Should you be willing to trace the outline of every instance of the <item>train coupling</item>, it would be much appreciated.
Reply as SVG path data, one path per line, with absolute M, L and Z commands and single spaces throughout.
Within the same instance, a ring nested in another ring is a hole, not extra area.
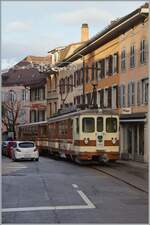
M 106 155 L 108 154 L 104 154 L 100 156 L 99 155 L 99 160 L 98 161 L 103 163 L 107 163 L 109 160 L 108 156 Z

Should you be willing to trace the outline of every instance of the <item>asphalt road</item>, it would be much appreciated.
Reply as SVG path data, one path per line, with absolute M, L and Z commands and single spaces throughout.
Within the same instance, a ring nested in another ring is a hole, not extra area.
M 148 195 L 114 178 L 86 166 L 80 166 L 73 163 L 61 160 L 59 161 L 49 158 L 41 157 L 39 162 L 28 161 L 20 162 L 13 162 L 9 159 L 4 157 L 2 160 L 2 223 L 36 223 L 49 223 L 125 223 L 148 223 Z

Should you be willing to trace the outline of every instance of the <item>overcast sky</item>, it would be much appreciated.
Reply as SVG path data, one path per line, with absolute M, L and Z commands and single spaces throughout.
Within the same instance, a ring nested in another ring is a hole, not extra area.
M 61 46 L 80 41 L 80 29 L 82 23 L 88 23 L 89 26 L 90 38 L 106 27 L 113 19 L 124 16 L 142 5 L 145 1 L 82 1 L 54 1 L 56 2 L 50 1 L 4 1 L 2 4 L 2 43 L 2 69 L 9 67 L 28 55 L 46 55 L 48 51 L 56 47 Z

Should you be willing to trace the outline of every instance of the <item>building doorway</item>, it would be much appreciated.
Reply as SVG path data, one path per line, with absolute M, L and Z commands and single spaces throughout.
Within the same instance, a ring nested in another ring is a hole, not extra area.
M 142 123 L 137 123 L 139 124 L 131 123 L 133 124 L 128 124 L 127 133 L 127 147 L 129 158 L 129 159 L 137 161 L 139 161 L 143 162 L 144 160 L 144 124 Z

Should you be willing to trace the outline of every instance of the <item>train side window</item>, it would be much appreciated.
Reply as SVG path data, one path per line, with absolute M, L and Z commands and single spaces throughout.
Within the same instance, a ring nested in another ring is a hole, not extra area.
M 114 133 L 117 132 L 117 119 L 115 118 L 106 118 L 106 132 L 110 133 Z
M 90 117 L 86 118 L 83 118 L 82 123 L 82 131 L 86 133 L 91 133 L 95 131 L 95 122 L 94 118 L 88 118 Z
M 97 130 L 98 132 L 102 132 L 103 130 L 103 117 L 98 117 L 97 120 Z
M 76 118 L 76 132 L 78 135 L 79 131 L 79 118 Z

